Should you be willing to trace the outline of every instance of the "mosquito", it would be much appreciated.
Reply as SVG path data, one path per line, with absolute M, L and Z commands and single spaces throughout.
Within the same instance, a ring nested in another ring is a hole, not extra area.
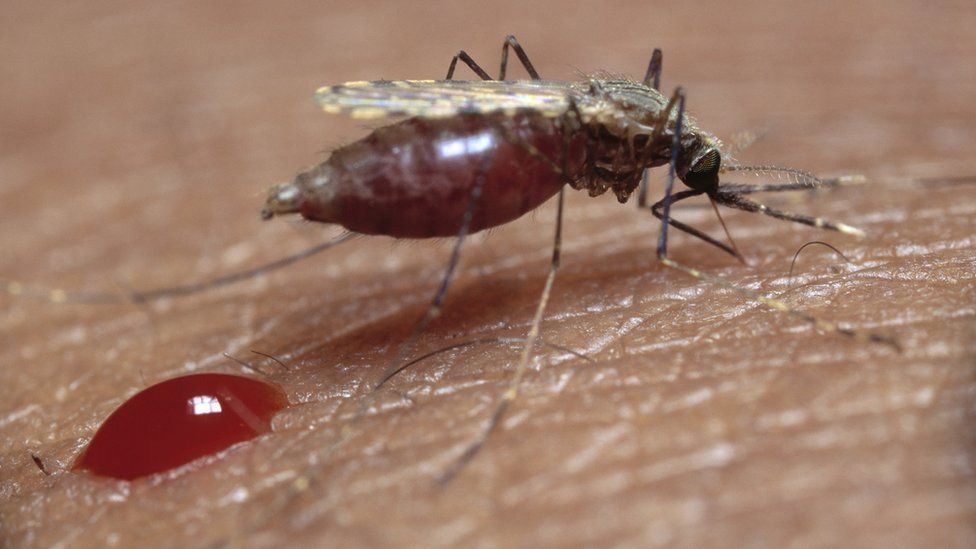
M 499 78 L 494 79 L 462 49 L 452 59 L 444 80 L 360 81 L 319 88 L 314 98 L 323 111 L 365 120 L 400 119 L 332 153 L 327 160 L 270 189 L 261 213 L 264 219 L 296 213 L 308 220 L 342 226 L 350 233 L 275 263 L 196 284 L 128 294 L 76 294 L 58 290 L 41 291 L 52 301 L 147 301 L 161 297 L 194 293 L 280 268 L 362 234 L 409 239 L 456 237 L 448 262 L 429 306 L 389 362 L 386 372 L 360 404 L 364 413 L 367 399 L 403 368 L 421 333 L 440 314 L 467 236 L 511 221 L 557 197 L 555 229 L 548 273 L 513 375 L 484 429 L 439 479 L 449 481 L 478 453 L 514 401 L 539 338 L 540 328 L 560 263 L 565 189 L 582 190 L 595 197 L 611 191 L 622 204 L 636 193 L 636 205 L 661 220 L 656 255 L 663 265 L 811 323 L 818 329 L 854 339 L 899 347 L 891 337 L 843 327 L 676 261 L 668 255 L 668 227 L 685 232 L 745 262 L 721 218 L 719 205 L 859 237 L 865 232 L 843 223 L 779 210 L 747 198 L 748 194 L 832 188 L 857 181 L 857 176 L 822 179 L 802 170 L 768 165 L 735 165 L 717 137 L 702 129 L 685 111 L 686 93 L 679 86 L 667 97 L 659 91 L 663 57 L 660 49 L 654 50 L 642 81 L 593 77 L 580 82 L 543 81 L 518 40 L 510 35 L 503 41 Z M 706 196 L 720 221 L 727 243 L 671 217 L 672 206 L 695 196 Z M 790 181 L 766 184 L 722 183 L 722 175 L 738 172 L 787 176 Z M 666 166 L 668 171 L 663 198 L 652 204 L 648 201 L 648 169 Z M 514 53 L 532 80 L 506 80 L 510 52 Z M 459 60 L 482 80 L 464 81 L 453 79 Z M 31 294 L 25 286 L 11 281 L 5 285 L 9 293 Z M 348 438 L 354 418 L 343 429 L 334 449 Z M 676 178 L 688 188 L 676 192 Z M 298 484 L 308 487 L 311 475 Z
M 725 228 L 728 244 L 671 217 L 672 205 L 700 194 L 708 198 L 716 214 L 724 206 L 851 235 L 865 236 L 860 229 L 821 218 L 784 212 L 746 198 L 753 193 L 838 187 L 853 178 L 822 179 L 801 170 L 769 166 L 742 166 L 727 163 L 720 140 L 703 129 L 685 112 L 686 93 L 679 86 L 668 98 L 659 91 L 663 52 L 655 48 L 643 81 L 593 78 L 580 82 L 544 81 L 515 37 L 510 35 L 503 42 L 499 77 L 494 79 L 462 49 L 451 59 L 445 80 L 361 81 L 319 88 L 314 98 L 324 112 L 368 120 L 399 118 L 404 119 L 377 129 L 363 139 L 335 150 L 327 160 L 297 175 L 293 181 L 271 187 L 262 214 L 265 219 L 295 213 L 308 220 L 339 225 L 355 233 L 407 238 L 457 237 L 448 264 L 429 307 L 391 362 L 383 381 L 400 368 L 426 326 L 439 315 L 459 260 L 463 243 L 470 234 L 512 221 L 557 195 L 554 242 L 548 274 L 515 370 L 484 432 L 462 454 L 440 480 L 449 480 L 475 456 L 516 398 L 537 339 L 560 261 L 564 197 L 567 187 L 597 196 L 611 191 L 622 204 L 637 192 L 637 205 L 662 221 L 656 253 L 661 263 L 710 284 L 737 291 L 750 298 L 814 324 L 819 329 L 862 340 L 897 345 L 890 337 L 845 328 L 795 309 L 782 302 L 732 284 L 675 261 L 668 254 L 668 227 L 674 227 L 745 261 Z M 787 183 L 751 185 L 720 183 L 720 175 L 740 171 L 764 174 L 785 173 L 793 179 Z M 668 177 L 663 198 L 648 207 L 647 170 L 667 165 Z M 524 81 L 506 80 L 510 49 L 532 79 Z M 482 81 L 453 80 L 458 60 L 468 66 Z M 688 189 L 674 192 L 674 179 L 680 179 Z

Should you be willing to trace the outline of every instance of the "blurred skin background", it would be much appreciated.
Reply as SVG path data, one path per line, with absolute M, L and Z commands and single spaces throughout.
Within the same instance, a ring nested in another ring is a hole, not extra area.
M 52 8 L 17 1 L 3 6 L 0 33 L 0 278 L 82 290 L 141 290 L 206 279 L 277 258 L 338 234 L 336 229 L 258 217 L 265 188 L 325 158 L 328 151 L 368 133 L 363 124 L 319 113 L 310 97 L 318 86 L 346 81 L 443 77 L 451 57 L 462 47 L 494 75 L 503 37 L 515 33 L 544 78 L 568 80 L 599 70 L 642 77 L 653 47 L 664 49 L 663 91 L 682 85 L 700 125 L 726 139 L 738 131 L 768 130 L 767 136 L 741 155 L 744 162 L 793 166 L 825 174 L 862 173 L 870 183 L 820 196 L 776 197 L 770 203 L 863 227 L 868 239 L 844 238 L 747 214 L 728 214 L 729 228 L 754 265 L 745 267 L 688 238 L 675 237 L 671 249 L 683 261 L 856 328 L 895 335 L 906 349 L 900 353 L 831 336 L 660 267 L 652 255 L 658 225 L 630 205 L 569 194 L 564 256 L 542 337 L 592 356 L 589 363 L 541 348 L 516 404 L 484 450 L 455 482 L 441 489 L 433 481 L 479 433 L 518 358 L 518 347 L 494 344 L 446 354 L 404 374 L 379 400 L 341 451 L 320 459 L 429 301 L 450 249 L 449 241 L 397 244 L 388 239 L 360 239 L 292 269 L 217 292 L 141 306 L 62 306 L 4 296 L 0 305 L 0 537 L 13 546 L 277 544 L 413 545 L 972 546 L 976 541 L 976 483 L 973 479 L 974 308 L 972 237 L 976 190 L 961 179 L 975 174 L 976 110 L 976 11 L 969 2 L 743 3 L 706 2 L 476 3 L 82 3 Z M 126 484 L 69 473 L 71 462 L 103 419 L 128 396 L 153 382 L 194 371 L 242 371 L 222 354 L 249 355 L 250 348 L 275 355 L 292 367 L 272 375 L 296 405 L 275 419 L 275 432 L 196 471 Z M 552 204 L 490 235 L 471 239 L 444 314 L 422 337 L 415 354 L 480 337 L 523 337 L 540 292 L 551 250 Z M 850 266 L 823 250 L 803 252 L 794 281 L 784 276 L 794 250 L 813 239 L 829 240 L 853 260 Z M 705 209 L 681 214 L 716 235 L 722 229 Z M 293 497 L 293 481 L 308 473 L 314 487 Z M 38 472 L 29 453 L 42 456 L 52 476 Z M 662 189 L 660 169 L 652 178 L 652 197 Z

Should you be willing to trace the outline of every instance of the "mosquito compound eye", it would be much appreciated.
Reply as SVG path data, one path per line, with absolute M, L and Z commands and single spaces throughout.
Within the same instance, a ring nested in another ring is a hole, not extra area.
M 697 190 L 706 191 L 714 190 L 718 185 L 718 174 L 721 164 L 721 153 L 716 149 L 710 149 L 696 160 L 683 178 L 683 181 L 690 187 Z
M 175 468 L 271 431 L 271 418 L 288 404 L 286 396 L 278 387 L 256 379 L 233 375 L 208 373 L 184 376 L 161 382 L 138 393 L 124 403 L 109 416 L 94 435 L 88 447 L 74 463 L 73 470 L 86 470 L 100 476 L 130 480 Z

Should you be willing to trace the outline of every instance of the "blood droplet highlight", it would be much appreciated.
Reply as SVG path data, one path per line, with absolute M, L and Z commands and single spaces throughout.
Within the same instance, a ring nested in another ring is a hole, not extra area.
M 271 418 L 288 404 L 287 397 L 277 386 L 253 378 L 225 374 L 205 373 L 184 376 L 164 381 L 139 392 L 116 409 L 99 428 L 86 449 L 74 463 L 73 469 L 87 471 L 100 476 L 130 480 L 179 467 L 199 458 L 216 453 L 232 445 L 271 431 Z

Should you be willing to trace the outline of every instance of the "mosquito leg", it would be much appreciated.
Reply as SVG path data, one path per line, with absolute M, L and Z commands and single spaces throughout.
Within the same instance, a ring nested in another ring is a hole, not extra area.
M 657 250 L 658 257 L 663 262 L 668 261 L 667 254 L 667 234 L 668 228 L 671 223 L 670 210 L 674 198 L 673 189 L 677 171 L 676 165 L 680 146 L 680 141 L 685 103 L 685 96 L 682 87 L 677 87 L 671 101 L 668 106 L 670 109 L 672 103 L 677 99 L 678 113 L 672 142 L 667 183 L 665 189 L 665 195 L 662 201 L 661 225 Z M 643 203 L 638 205 L 642 207 Z
M 643 82 L 644 86 L 652 87 L 655 90 L 660 91 L 660 79 L 662 70 L 663 56 L 662 50 L 658 48 L 655 48 L 652 54 Z
M 733 284 L 718 277 L 709 276 L 698 270 L 680 263 L 670 258 L 667 252 L 667 231 L 670 224 L 670 208 L 677 195 L 673 195 L 674 182 L 676 178 L 676 168 L 684 110 L 685 97 L 683 92 L 679 87 L 675 94 L 679 97 L 678 106 L 678 114 L 672 146 L 670 163 L 664 199 L 662 201 L 662 220 L 657 250 L 658 259 L 666 266 L 683 272 L 705 283 L 734 291 L 771 308 L 801 319 L 824 331 L 840 334 L 854 339 L 889 345 L 899 351 L 902 350 L 896 340 L 886 336 L 844 328 L 832 322 L 822 320 L 812 315 L 794 308 L 779 300 L 767 297 L 757 292 Z
M 516 370 L 492 415 L 488 423 L 477 440 L 470 444 L 450 468 L 443 473 L 438 479 L 441 484 L 449 482 L 474 458 L 487 441 L 491 433 L 496 429 L 506 412 L 518 395 L 519 386 L 528 368 L 528 364 L 531 353 L 539 334 L 541 322 L 550 296 L 552 287 L 560 262 L 563 209 L 565 186 L 558 195 L 556 224 L 552 257 L 549 270 L 542 293 L 533 318 Z
M 720 223 L 733 252 L 733 254 L 742 264 L 747 265 L 747 262 L 739 250 L 719 210 L 718 205 L 714 196 L 712 194 L 708 195 L 710 204 Z
M 647 201 L 649 182 L 649 170 L 643 169 L 641 175 L 641 179 L 638 188 L 637 203 L 638 209 L 642 209 L 646 207 Z
M 445 80 L 452 80 L 458 60 L 460 59 L 464 63 L 483 80 L 492 80 L 489 74 L 474 61 L 464 50 L 461 50 L 452 58 Z
M 648 142 L 653 143 L 659 139 L 671 116 L 679 101 L 679 97 L 683 97 L 683 90 L 679 86 L 672 95 L 660 118 L 661 122 L 657 123 L 655 131 L 651 136 Z M 644 209 L 647 205 L 648 183 L 648 170 L 644 170 L 639 185 L 637 205 L 638 209 Z M 675 136 L 681 135 L 676 131 L 680 128 L 676 127 Z
M 734 248 L 724 243 L 717 240 L 696 228 L 681 222 L 669 216 L 668 221 L 669 225 L 719 248 L 733 256 L 738 257 Z M 690 190 L 686 190 L 674 194 L 672 197 L 672 205 L 682 200 L 703 194 L 702 191 Z M 651 206 L 652 214 L 658 219 L 664 220 L 662 210 L 664 199 Z
M 715 200 L 721 205 L 750 212 L 759 213 L 775 218 L 798 223 L 818 228 L 822 228 L 860 237 L 865 237 L 864 231 L 846 224 L 837 222 L 832 222 L 823 218 L 785 212 L 768 207 L 763 204 L 744 198 L 737 193 L 720 192 L 715 194 Z
M 523 48 L 513 35 L 508 35 L 503 44 L 500 71 L 498 80 L 505 80 L 507 72 L 508 56 L 509 46 L 513 50 L 532 80 L 541 80 L 539 74 L 534 67 Z
M 522 47 L 513 35 L 508 35 L 503 43 L 500 73 L 498 80 L 504 80 L 507 73 L 507 69 L 509 49 L 511 47 L 530 76 L 534 80 L 540 80 L 539 75 Z M 483 80 L 488 81 L 493 80 L 487 72 L 464 50 L 459 50 L 457 54 L 451 59 L 445 80 L 452 80 L 459 60 L 466 64 L 477 76 Z

